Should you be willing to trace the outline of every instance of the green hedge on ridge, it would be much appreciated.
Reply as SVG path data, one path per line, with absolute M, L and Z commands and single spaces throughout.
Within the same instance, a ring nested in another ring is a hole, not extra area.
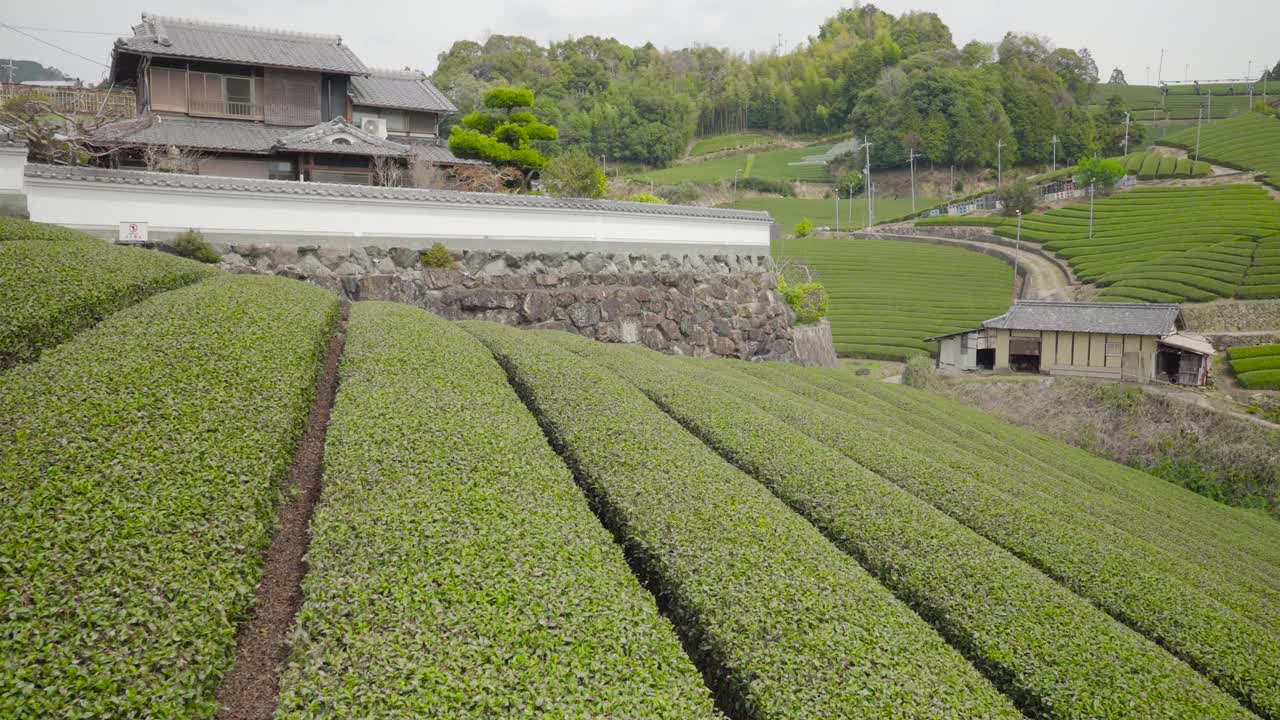
M 0 489 L 7 501 L 0 525 L 0 671 L 0 716 L 31 718 L 171 717 L 212 718 L 216 710 L 214 692 L 236 653 L 235 626 L 252 602 L 287 471 L 307 416 L 324 351 L 338 316 L 338 300 L 326 290 L 282 278 L 223 276 L 149 298 L 0 376 Z
M 1194 588 L 1178 581 L 1178 576 L 1150 569 L 1154 562 L 1176 568 L 1177 563 L 1156 553 L 1087 517 L 1059 518 L 1071 506 L 1040 499 L 1032 504 L 1009 493 L 1026 491 L 1025 487 L 990 485 L 984 473 L 975 474 L 932 460 L 912 447 L 927 448 L 929 440 L 882 428 L 883 414 L 867 413 L 850 403 L 844 410 L 825 410 L 806 401 L 817 396 L 830 401 L 830 393 L 814 392 L 812 386 L 788 391 L 792 408 L 778 417 L 940 509 L 1087 598 L 1112 615 L 1175 653 L 1250 708 L 1274 718 L 1280 708 L 1280 638 L 1211 597 L 1209 593 L 1232 594 L 1234 587 Z M 762 390 L 757 384 L 733 379 L 735 375 L 787 378 L 764 364 L 748 363 L 703 379 L 757 404 Z M 1244 595 L 1239 601 L 1245 604 L 1254 598 Z
M 624 380 L 528 332 L 484 323 L 462 323 L 494 352 L 615 531 L 668 602 L 669 612 L 730 712 L 744 718 L 803 717 L 1021 717 L 1009 702 L 931 629 L 865 571 L 761 485 L 721 459 Z
M 304 597 L 276 719 L 375 717 L 383 718 L 602 717 L 718 718 L 708 690 L 651 596 L 634 578 L 619 548 L 588 507 L 585 498 L 488 351 L 468 333 L 420 309 L 400 304 L 361 302 L 351 308 L 340 385 L 328 435 L 322 496 L 311 523 Z
M 1280 355 L 1280 344 L 1262 344 L 1258 345 L 1234 347 L 1227 350 L 1228 357 L 1233 360 L 1275 355 Z
M 0 305 L 6 309 L 0 316 L 0 368 L 36 358 L 42 350 L 57 344 L 120 309 L 156 293 L 181 287 L 211 275 L 214 271 L 201 263 L 153 251 L 115 246 L 71 229 L 0 217 Z
M 555 334 L 554 342 L 629 379 L 651 399 L 730 461 L 755 477 L 857 559 L 929 621 L 1031 715 L 1048 718 L 1121 717 L 1250 717 L 1249 713 L 1189 667 L 1005 551 L 909 493 L 743 401 L 708 386 L 652 352 L 628 346 L 607 346 L 567 334 Z

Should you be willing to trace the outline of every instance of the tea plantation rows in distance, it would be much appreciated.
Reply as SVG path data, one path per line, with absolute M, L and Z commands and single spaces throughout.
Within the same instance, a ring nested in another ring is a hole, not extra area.
M 1037 243 L 1068 261 L 1079 279 L 1102 286 L 1100 300 L 1150 302 L 1209 301 L 1220 298 L 1258 299 L 1280 297 L 1280 205 L 1260 186 L 1241 184 L 1179 187 L 1140 187 L 1095 200 L 1093 238 L 1089 238 L 1090 205 L 1080 202 L 1022 219 L 1021 239 Z M 919 220 L 917 226 L 980 225 L 993 227 L 996 234 L 1010 238 L 1017 236 L 1016 222 L 1006 218 L 952 218 L 944 216 Z
M 1273 186 L 1280 187 L 1280 119 L 1271 114 L 1252 112 L 1237 117 L 1204 125 L 1200 129 L 1200 159 L 1247 170 L 1256 170 L 1264 173 L 1264 181 Z M 1186 129 L 1162 139 L 1159 143 L 1182 148 L 1192 152 L 1196 146 L 1196 127 Z
M 786 270 L 789 280 L 800 281 L 807 278 L 800 266 L 807 267 L 815 279 L 823 283 L 830 295 L 829 317 L 837 353 L 898 360 L 935 351 L 936 343 L 926 342 L 926 338 L 977 327 L 981 321 L 1004 314 L 1012 297 L 1013 269 L 1001 260 L 965 249 L 886 240 L 828 239 L 805 238 L 774 241 L 773 250 L 774 261 L 794 269 Z
M 480 323 L 453 324 L 409 306 L 360 302 L 351 308 L 308 564 L 276 717 L 488 718 L 502 716 L 741 718 L 819 717 L 1280 718 L 1280 526 L 1266 516 L 1232 508 L 929 394 L 813 368 L 667 357 L 642 348 Z M 247 613 L 326 346 L 338 323 L 337 301 L 324 291 L 285 279 L 206 274 L 201 280 L 118 309 L 119 297 L 101 295 L 101 322 L 0 374 L 0 488 L 10 502 L 0 525 L 0 717 L 214 716 L 216 691 L 236 652 L 235 630 Z M 55 255 L 66 238 L 34 242 Z M 60 293 L 87 292 L 75 274 Z M 23 223 L 26 238 L 57 231 Z

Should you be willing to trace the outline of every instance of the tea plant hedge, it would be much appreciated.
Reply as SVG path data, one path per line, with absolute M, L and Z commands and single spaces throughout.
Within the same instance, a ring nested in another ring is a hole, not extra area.
M 804 266 L 827 289 L 829 296 L 828 316 L 838 354 L 902 360 L 934 351 L 937 345 L 924 339 L 977 326 L 980 322 L 1005 312 L 1012 293 L 1013 273 L 1009 265 L 996 258 L 961 248 L 882 240 L 801 239 L 775 242 L 773 250 L 775 261 Z M 798 270 L 788 270 L 788 280 L 802 279 L 807 276 Z
M 61 342 L 117 310 L 156 293 L 186 285 L 210 275 L 212 271 L 202 264 L 153 251 L 116 246 L 67 228 L 0 217 L 0 307 L 6 309 L 0 315 L 0 369 L 36 357 L 44 349 Z
M 663 409 L 733 463 L 763 482 L 781 499 L 812 522 L 939 630 L 1030 716 L 1050 718 L 1252 717 L 1237 702 L 1178 660 L 1020 560 L 923 501 L 746 402 L 708 386 L 649 351 L 602 344 L 564 333 L 549 333 L 555 342 L 631 381 Z
M 1199 146 L 1201 159 L 1248 170 L 1263 171 L 1265 183 L 1280 187 L 1280 120 L 1270 113 L 1247 112 L 1236 117 L 1203 125 L 1200 129 Z M 1195 152 L 1197 128 L 1191 127 L 1170 135 L 1157 142 Z M 1215 106 L 1219 101 L 1215 98 Z
M 234 657 L 236 624 L 250 607 L 292 453 L 302 433 L 327 340 L 337 321 L 338 302 L 325 290 L 285 279 L 225 275 L 151 298 L 118 313 L 32 362 L 0 374 L 0 493 L 5 499 L 0 531 L 0 718 L 213 717 L 214 691 Z
M 1248 389 L 1263 389 L 1280 390 L 1280 345 L 1274 344 L 1261 345 L 1232 348 L 1228 350 L 1229 362 L 1240 384 Z
M 666 604 L 688 647 L 731 714 L 741 717 L 1021 717 L 1014 707 L 953 649 L 864 570 L 752 478 L 725 462 L 625 381 L 531 333 L 484 323 L 463 323 L 494 352 L 611 527 Z
M 469 334 L 417 308 L 388 303 L 357 303 L 351 310 L 339 391 L 328 432 L 323 492 L 313 519 L 302 608 L 277 718 L 377 717 L 382 718 L 607 717 L 717 718 L 710 694 L 651 595 L 634 579 L 619 548 L 590 510 L 583 495 L 488 351 Z
M 1280 637 L 1274 632 L 1277 596 L 1235 583 L 1229 574 L 1203 571 L 1118 528 L 1108 526 L 1068 500 L 1056 498 L 1024 473 L 1009 471 L 1007 462 L 977 462 L 949 448 L 940 453 L 938 440 L 911 430 L 905 418 L 890 416 L 809 385 L 770 367 L 739 362 L 740 371 L 723 371 L 708 379 L 735 394 L 761 404 L 761 394 L 788 401 L 775 404 L 776 416 L 916 495 L 1028 562 L 1183 659 L 1250 708 L 1269 718 L 1280 714 Z M 782 398 L 740 378 L 742 373 L 778 382 Z
M 1280 229 L 1280 204 L 1258 185 L 1221 185 L 1190 187 L 1140 187 L 1095 200 L 1093 236 L 1089 237 L 1089 205 L 1082 202 L 1024 218 L 1022 239 L 1037 242 L 1070 263 L 1077 277 L 1104 286 L 1099 299 L 1167 302 L 1200 301 L 1221 297 L 1254 298 L 1280 296 L 1279 282 L 1247 281 L 1251 277 L 1265 278 L 1280 273 L 1276 257 L 1269 252 Z M 995 228 L 995 233 L 1012 238 L 1013 229 L 1007 225 Z

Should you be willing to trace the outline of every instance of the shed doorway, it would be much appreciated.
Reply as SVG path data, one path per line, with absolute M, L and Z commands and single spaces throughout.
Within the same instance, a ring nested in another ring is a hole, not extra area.
M 1039 373 L 1041 369 L 1041 338 L 1011 337 L 1009 341 L 1009 362 L 1011 369 L 1017 372 L 1030 372 Z

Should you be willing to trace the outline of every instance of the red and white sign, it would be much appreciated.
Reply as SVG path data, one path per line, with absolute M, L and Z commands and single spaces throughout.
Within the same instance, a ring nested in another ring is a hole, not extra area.
M 143 243 L 147 242 L 148 236 L 148 223 L 144 222 L 120 222 L 118 243 Z

